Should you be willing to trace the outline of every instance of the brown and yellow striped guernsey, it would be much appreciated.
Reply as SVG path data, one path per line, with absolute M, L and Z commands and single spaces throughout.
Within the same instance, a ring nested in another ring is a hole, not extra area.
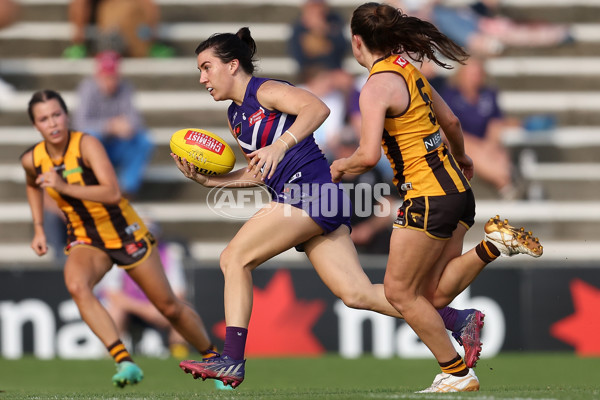
M 463 192 L 471 187 L 463 175 L 458 165 L 443 142 L 432 101 L 432 91 L 428 82 L 416 67 L 399 55 L 392 55 L 386 58 L 376 61 L 371 70 L 369 77 L 375 74 L 386 72 L 392 72 L 401 76 L 406 82 L 410 98 L 409 105 L 403 113 L 396 115 L 387 115 L 385 120 L 382 145 L 394 172 L 394 183 L 402 196 L 406 199 L 424 196 L 435 196 Z
M 68 224 L 68 243 L 77 240 L 99 247 L 109 249 L 119 249 L 126 243 L 142 239 L 148 232 L 142 220 L 131 206 L 127 199 L 122 198 L 118 205 L 108 205 L 97 202 L 78 199 L 63 195 L 51 188 L 47 188 L 48 193 L 56 202 L 67 218 Z M 44 140 L 33 148 L 33 159 L 37 175 L 54 169 L 70 184 L 85 185 L 97 185 L 98 181 L 92 169 L 86 166 L 81 155 L 81 140 L 86 134 L 70 130 L 68 145 L 62 159 L 57 162 L 52 160 L 47 151 Z

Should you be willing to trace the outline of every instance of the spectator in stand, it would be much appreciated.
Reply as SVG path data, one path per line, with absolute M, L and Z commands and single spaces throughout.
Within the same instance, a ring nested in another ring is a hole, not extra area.
M 345 22 L 340 15 L 329 7 L 326 0 L 305 0 L 302 6 L 300 15 L 293 25 L 292 34 L 288 43 L 288 49 L 290 54 L 298 64 L 299 70 L 299 80 L 303 87 L 322 99 L 332 112 L 320 128 L 315 131 L 315 139 L 325 154 L 328 155 L 336 144 L 339 135 L 348 119 L 348 108 L 354 88 L 354 78 L 343 67 L 343 61 L 350 48 L 350 44 L 344 33 Z
M 472 54 L 482 56 L 494 56 L 500 54 L 507 47 L 551 47 L 571 42 L 573 39 L 567 26 L 543 22 L 518 21 L 501 15 L 500 0 L 486 0 L 472 1 L 466 5 L 455 7 L 445 6 L 441 0 L 397 0 L 395 5 L 408 13 L 428 20 L 438 27 L 441 31 Z
M 318 97 L 329 107 L 330 111 L 329 117 L 314 132 L 315 140 L 327 158 L 330 158 L 343 132 L 346 128 L 347 122 L 350 116 L 350 100 L 354 87 L 354 82 L 351 75 L 344 73 L 339 73 L 335 70 L 328 69 L 321 65 L 313 65 L 302 70 L 302 83 L 301 87 L 309 91 Z
M 69 22 L 73 25 L 71 44 L 62 54 L 67 58 L 83 58 L 89 53 L 86 44 L 87 35 L 86 30 L 91 25 L 96 25 L 98 32 L 98 46 L 100 51 L 109 49 L 113 49 L 125 55 L 133 57 L 171 57 L 176 54 L 171 47 L 157 41 L 160 18 L 160 11 L 158 5 L 152 0 L 70 0 L 68 11 Z
M 12 24 L 17 20 L 19 16 L 20 8 L 18 4 L 13 0 L 0 0 L 0 30 Z
M 144 172 L 149 162 L 154 148 L 154 144 L 149 136 L 141 115 L 134 103 L 134 88 L 130 82 L 122 78 L 119 69 L 120 57 L 116 52 L 108 51 L 96 55 L 96 75 L 84 79 L 77 88 L 78 106 L 74 114 L 74 129 L 85 131 L 99 138 L 104 146 L 117 173 L 121 190 L 128 198 L 135 197 L 141 186 Z
M 294 24 L 292 34 L 288 44 L 290 54 L 296 60 L 301 71 L 317 64 L 331 70 L 341 70 L 343 61 L 349 48 L 349 43 L 344 34 L 344 22 L 340 15 L 330 9 L 325 0 L 306 0 L 302 6 L 300 15 Z
M 504 199 L 515 199 L 519 194 L 518 186 L 515 182 L 516 170 L 512 163 L 508 152 L 502 142 L 502 132 L 509 126 L 519 126 L 517 119 L 505 118 L 498 103 L 498 92 L 486 83 L 486 76 L 483 60 L 472 56 L 465 65 L 461 65 L 450 79 L 449 85 L 442 89 L 440 94 L 459 119 L 463 129 L 465 150 L 472 158 L 475 168 L 475 175 L 492 185 Z
M 352 230 L 350 235 L 359 254 L 389 254 L 389 240 L 392 233 L 393 223 L 396 216 L 394 211 L 400 206 L 401 200 L 397 193 L 380 168 L 373 168 L 363 174 L 345 174 L 341 180 L 353 202 L 351 221 Z M 340 137 L 332 154 L 334 159 L 346 158 L 351 156 L 359 145 L 357 133 L 348 128 Z
M 12 24 L 18 20 L 20 9 L 19 4 L 12 0 L 0 0 L 0 30 Z M 0 78 L 0 106 L 4 104 L 8 104 L 14 99 L 15 90 L 12 85 Z

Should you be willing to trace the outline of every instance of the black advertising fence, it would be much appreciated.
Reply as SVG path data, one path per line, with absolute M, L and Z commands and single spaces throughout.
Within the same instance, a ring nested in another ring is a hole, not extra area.
M 484 346 L 483 357 L 490 357 L 501 351 L 575 351 L 581 355 L 600 357 L 600 266 L 569 265 L 566 261 L 564 265 L 533 268 L 515 265 L 500 268 L 488 267 L 467 290 L 452 303 L 458 308 L 478 308 L 486 313 L 483 335 Z M 329 292 L 312 268 L 287 267 L 283 263 L 254 271 L 254 306 L 247 348 L 247 356 L 317 356 L 325 352 L 335 352 L 350 358 L 373 353 L 376 357 L 429 358 L 429 352 L 403 321 L 369 312 L 349 309 Z M 16 359 L 29 352 L 40 358 L 96 358 L 105 356 L 105 350 L 82 321 L 64 286 L 61 270 L 24 269 L 20 270 L 0 270 L 0 357 Z M 203 318 L 216 343 L 222 343 L 225 328 L 222 300 L 223 277 L 217 265 L 203 268 L 192 268 L 187 270 L 192 302 Z M 364 265 L 372 282 L 383 282 L 384 269 L 376 265 Z M 145 339 L 139 335 L 133 341 Z

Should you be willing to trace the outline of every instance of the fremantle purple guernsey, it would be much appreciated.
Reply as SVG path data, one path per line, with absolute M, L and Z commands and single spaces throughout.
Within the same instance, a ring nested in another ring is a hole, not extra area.
M 232 102 L 228 110 L 228 119 L 241 148 L 247 154 L 271 144 L 279 138 L 295 121 L 296 116 L 283 113 L 277 110 L 268 110 L 259 103 L 256 94 L 260 86 L 270 79 L 252 77 L 247 87 L 243 102 L 240 106 Z M 276 169 L 272 178 L 264 180 L 266 184 L 276 190 L 282 187 L 291 176 L 300 168 L 317 159 L 322 159 L 325 163 L 313 163 L 314 167 L 320 169 L 325 167 L 328 173 L 329 166 L 323 154 L 316 143 L 312 134 L 296 145 L 292 146 Z

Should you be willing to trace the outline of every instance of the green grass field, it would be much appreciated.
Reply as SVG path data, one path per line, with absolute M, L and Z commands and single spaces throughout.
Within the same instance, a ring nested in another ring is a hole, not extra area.
M 115 370 L 111 360 L 92 361 L 40 360 L 29 358 L 18 360 L 0 360 L 0 400 L 11 399 L 303 399 L 309 400 L 332 399 L 477 399 L 484 400 L 507 399 L 544 399 L 577 400 L 600 399 L 600 358 L 579 358 L 569 353 L 514 353 L 481 360 L 476 370 L 481 383 L 481 392 L 429 395 L 419 395 L 412 393 L 430 385 L 434 377 L 439 371 L 434 360 L 377 359 L 366 357 L 350 361 L 333 355 L 320 358 L 250 359 L 246 365 L 246 381 L 235 391 L 216 391 L 213 381 L 194 380 L 191 375 L 185 374 L 178 368 L 178 360 L 168 360 L 135 358 L 146 374 L 144 381 L 138 385 L 121 389 L 111 386 L 110 379 Z

